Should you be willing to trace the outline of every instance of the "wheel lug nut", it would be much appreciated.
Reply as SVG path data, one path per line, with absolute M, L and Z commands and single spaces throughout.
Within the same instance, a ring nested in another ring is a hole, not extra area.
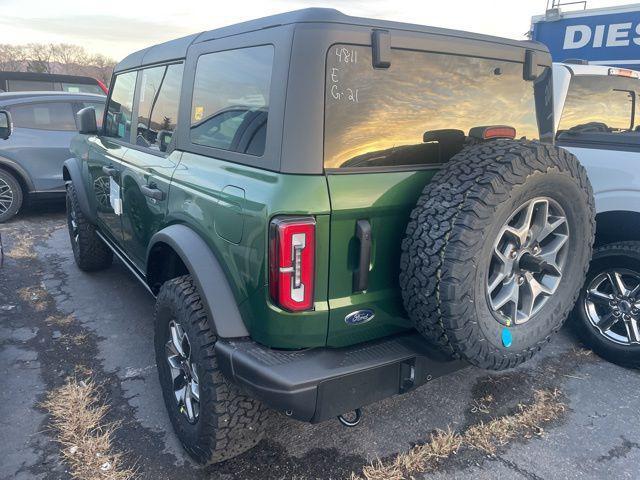
M 517 252 L 518 251 L 514 250 L 509 254 L 509 258 L 514 259 L 517 257 Z
M 525 281 L 524 276 L 520 275 L 517 277 L 517 281 L 518 285 L 522 285 L 524 282 Z

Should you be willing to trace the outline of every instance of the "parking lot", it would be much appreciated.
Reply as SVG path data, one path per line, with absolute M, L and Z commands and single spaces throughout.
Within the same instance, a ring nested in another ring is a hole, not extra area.
M 389 459 L 428 439 L 430 432 L 449 427 L 457 433 L 488 420 L 515 412 L 519 404 L 531 403 L 536 389 L 559 390 L 566 409 L 561 417 L 546 425 L 533 438 L 512 440 L 492 456 L 467 448 L 439 463 L 438 468 L 425 474 L 428 478 L 637 478 L 640 455 L 639 417 L 640 373 L 610 365 L 577 346 L 570 332 L 565 331 L 533 361 L 515 370 L 496 374 L 470 368 L 434 381 L 412 393 L 366 407 L 362 424 L 352 430 L 341 426 L 337 420 L 309 426 L 276 413 L 269 422 L 267 439 L 239 458 L 202 470 L 191 463 L 176 442 L 163 405 L 154 362 L 152 316 L 153 300 L 119 262 L 107 271 L 90 275 L 80 272 L 74 265 L 68 239 L 63 204 L 33 207 L 0 228 L 6 256 L 0 275 L 0 368 L 4 386 L 0 393 L 0 449 L 4 454 L 0 466 L 0 478 L 69 478 L 44 410 L 39 405 L 47 393 L 70 378 L 93 378 L 103 386 L 104 399 L 111 408 L 107 419 L 121 422 L 114 439 L 115 448 L 125 455 L 127 463 L 135 467 L 139 478 L 159 479 L 170 478 L 348 478 L 352 472 L 361 475 L 362 467 L 377 459 Z

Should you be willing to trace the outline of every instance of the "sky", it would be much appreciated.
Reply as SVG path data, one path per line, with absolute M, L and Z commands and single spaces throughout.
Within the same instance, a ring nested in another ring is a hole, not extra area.
M 444 1 L 426 0 L 237 0 L 184 0 L 180 1 L 108 0 L 0 0 L 0 43 L 22 44 L 31 42 L 46 43 L 71 43 L 83 46 L 92 53 L 101 53 L 118 60 L 132 52 L 160 42 L 197 32 L 277 13 L 308 7 L 331 7 L 350 15 L 400 21 L 476 32 L 518 39 L 523 39 L 529 29 L 531 16 L 545 13 L 546 0 L 448 0 Z M 588 8 L 595 8 L 632 3 L 618 0 L 588 0 Z

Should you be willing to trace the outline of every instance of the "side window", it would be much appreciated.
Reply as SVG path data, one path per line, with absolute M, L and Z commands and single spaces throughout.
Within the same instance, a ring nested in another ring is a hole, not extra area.
M 636 79 L 617 76 L 593 75 L 575 75 L 571 80 L 558 130 L 558 134 L 568 130 L 577 133 L 611 133 L 628 131 L 634 127 L 636 123 L 632 113 L 637 112 L 637 98 L 640 91 L 640 80 Z
M 118 75 L 114 80 L 114 84 L 108 106 L 106 120 L 105 136 L 120 139 L 127 141 L 130 139 L 133 100 L 137 76 L 137 72 L 134 71 Z
M 145 147 L 165 152 L 170 144 L 177 122 L 180 93 L 183 69 L 182 63 L 173 65 L 157 67 L 143 70 L 141 84 L 137 124 L 136 144 Z
M 264 155 L 269 103 L 269 98 L 274 52 L 273 46 L 267 45 L 201 55 L 197 63 L 192 104 L 190 139 L 195 144 L 259 156 Z
M 32 104 L 11 107 L 10 110 L 15 127 L 45 130 L 68 131 L 73 131 L 77 130 L 71 103 L 59 102 Z

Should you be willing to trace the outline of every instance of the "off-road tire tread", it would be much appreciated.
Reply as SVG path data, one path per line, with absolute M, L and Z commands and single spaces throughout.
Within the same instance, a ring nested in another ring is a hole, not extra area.
M 183 441 L 180 425 L 174 415 L 181 415 L 174 406 L 170 414 L 171 420 L 185 449 L 198 463 L 205 465 L 217 463 L 237 456 L 255 446 L 264 436 L 264 426 L 271 412 L 260 402 L 243 394 L 238 387 L 228 381 L 223 375 L 218 365 L 214 349 L 217 339 L 191 275 L 186 275 L 169 280 L 161 287 L 156 304 L 155 317 L 158 318 L 158 310 L 168 302 L 172 303 L 177 310 L 183 328 L 189 328 L 189 337 L 194 334 L 198 337 L 200 341 L 198 362 L 200 375 L 201 401 L 199 422 L 205 422 L 206 427 L 200 430 L 200 436 L 195 443 L 188 443 Z M 172 391 L 168 391 L 163 384 L 163 392 L 168 409 L 175 401 Z M 210 395 L 202 395 L 206 390 Z
M 71 202 L 76 214 L 76 221 L 79 231 L 79 236 L 77 246 L 73 245 L 73 240 L 71 239 L 74 256 L 76 263 L 80 269 L 86 272 L 91 272 L 103 270 L 109 267 L 113 261 L 113 253 L 105 243 L 100 239 L 96 233 L 97 227 L 86 218 L 81 209 L 73 183 L 67 184 L 67 201 Z M 71 215 L 68 211 L 66 215 Z
M 425 187 L 410 218 L 402 245 L 400 284 L 405 308 L 417 329 L 429 342 L 454 358 L 462 358 L 481 368 L 500 370 L 513 367 L 529 359 L 549 341 L 552 335 L 560 329 L 579 293 L 579 287 L 552 314 L 552 331 L 532 346 L 517 353 L 505 353 L 488 344 L 476 331 L 477 326 L 473 314 L 473 269 L 468 266 L 477 262 L 472 253 L 478 243 L 484 241 L 481 232 L 491 221 L 497 206 L 509 198 L 512 186 L 525 183 L 532 173 L 554 170 L 567 173 L 577 181 L 585 196 L 575 201 L 586 202 L 591 213 L 588 219 L 591 234 L 582 239 L 585 248 L 591 251 L 595 224 L 595 212 L 592 188 L 585 170 L 573 155 L 565 150 L 537 142 L 509 140 L 498 140 L 466 147 L 446 164 Z M 588 260 L 583 266 L 583 275 L 588 271 Z

